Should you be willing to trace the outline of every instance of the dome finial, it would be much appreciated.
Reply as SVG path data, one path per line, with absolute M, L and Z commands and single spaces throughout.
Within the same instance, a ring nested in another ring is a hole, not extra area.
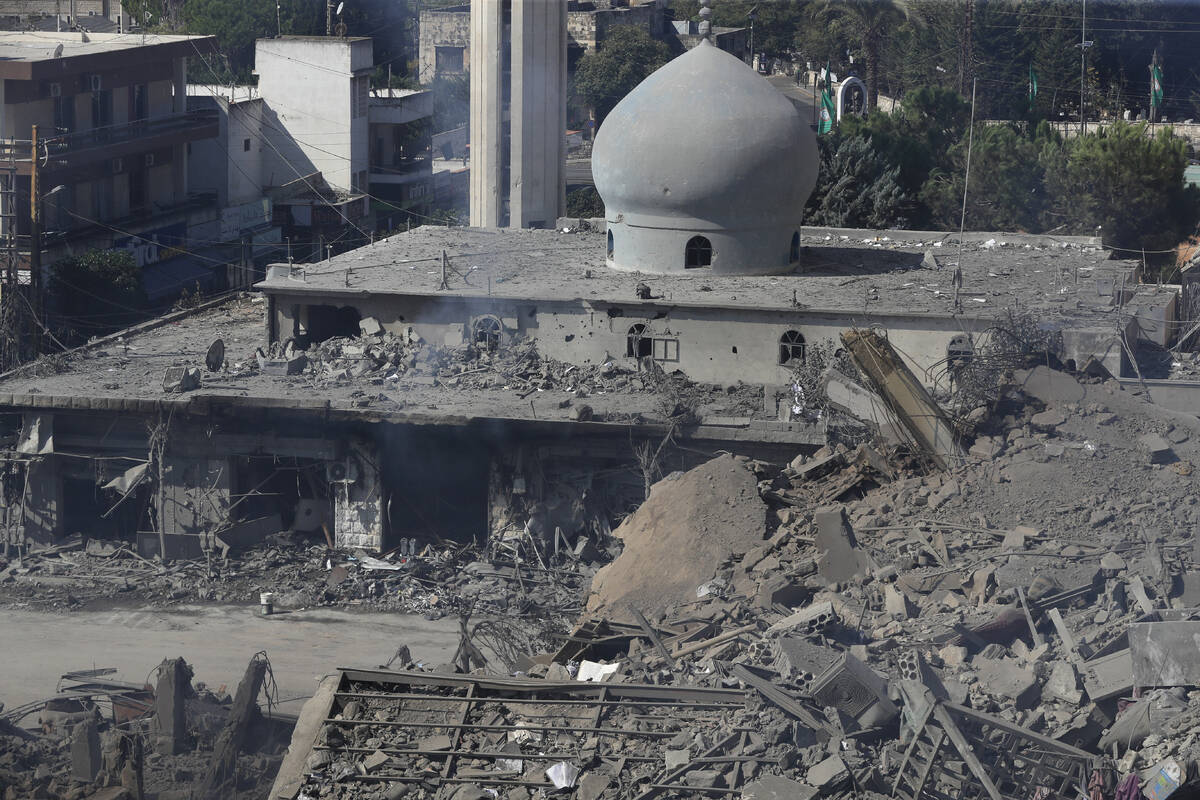
M 712 12 L 710 5 L 712 0 L 701 0 L 701 6 L 699 13 L 701 20 L 698 27 L 698 33 L 704 39 L 708 39 L 711 29 L 710 19 Z

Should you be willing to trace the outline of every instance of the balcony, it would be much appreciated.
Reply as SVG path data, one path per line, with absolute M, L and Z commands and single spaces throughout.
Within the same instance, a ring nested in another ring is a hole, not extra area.
M 218 136 L 220 115 L 216 109 L 199 109 L 97 128 L 78 132 L 44 137 L 43 168 L 50 172 L 67 169 L 73 170 L 110 159 Z M 15 159 L 18 174 L 29 175 L 31 143 L 28 139 L 0 142 L 0 160 Z
M 432 174 L 432 161 L 428 153 L 416 157 L 391 159 L 390 164 L 383 160 L 378 160 L 370 165 L 369 181 L 373 183 L 390 184 L 398 184 L 431 178 Z

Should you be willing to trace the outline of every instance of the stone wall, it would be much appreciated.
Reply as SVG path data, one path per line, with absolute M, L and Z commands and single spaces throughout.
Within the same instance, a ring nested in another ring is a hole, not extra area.
M 470 15 L 469 6 L 456 6 L 437 10 L 422 10 L 419 20 L 419 79 L 422 84 L 428 84 L 438 77 L 436 55 L 437 47 L 463 47 L 463 72 L 470 70 Z

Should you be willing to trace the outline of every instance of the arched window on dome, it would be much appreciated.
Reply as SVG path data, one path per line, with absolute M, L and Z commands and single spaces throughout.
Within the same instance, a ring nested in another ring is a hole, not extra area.
M 800 332 L 793 330 L 788 330 L 780 338 L 779 364 L 784 365 L 792 363 L 801 363 L 805 360 L 806 346 L 805 339 Z
M 614 252 L 614 237 L 611 230 L 607 232 L 607 258 L 612 259 Z
M 653 354 L 653 338 L 649 335 L 646 324 L 637 323 L 631 326 L 627 333 L 627 357 L 639 359 Z
M 688 240 L 685 251 L 685 268 L 698 268 L 711 266 L 712 261 L 712 243 L 704 236 L 695 236 Z
M 800 236 L 798 231 L 793 233 L 791 240 L 789 255 L 789 263 L 797 263 L 800 259 Z

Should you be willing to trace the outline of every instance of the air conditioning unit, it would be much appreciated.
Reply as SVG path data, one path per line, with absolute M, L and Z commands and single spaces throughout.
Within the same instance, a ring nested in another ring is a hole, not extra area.
M 123 159 L 119 157 L 112 159 L 112 172 L 115 174 L 122 173 L 124 170 Z
M 90 75 L 90 88 L 92 92 L 96 92 L 101 91 L 102 87 L 101 75 Z
M 153 153 L 147 153 L 144 157 L 144 163 L 145 167 L 149 168 L 155 166 L 155 157 Z
M 57 98 L 62 96 L 62 90 L 61 83 L 55 82 L 51 82 L 49 85 L 49 92 L 51 97 Z
M 354 460 L 348 458 L 343 460 L 326 463 L 326 475 L 328 483 L 352 484 L 356 483 L 359 477 L 358 466 Z

